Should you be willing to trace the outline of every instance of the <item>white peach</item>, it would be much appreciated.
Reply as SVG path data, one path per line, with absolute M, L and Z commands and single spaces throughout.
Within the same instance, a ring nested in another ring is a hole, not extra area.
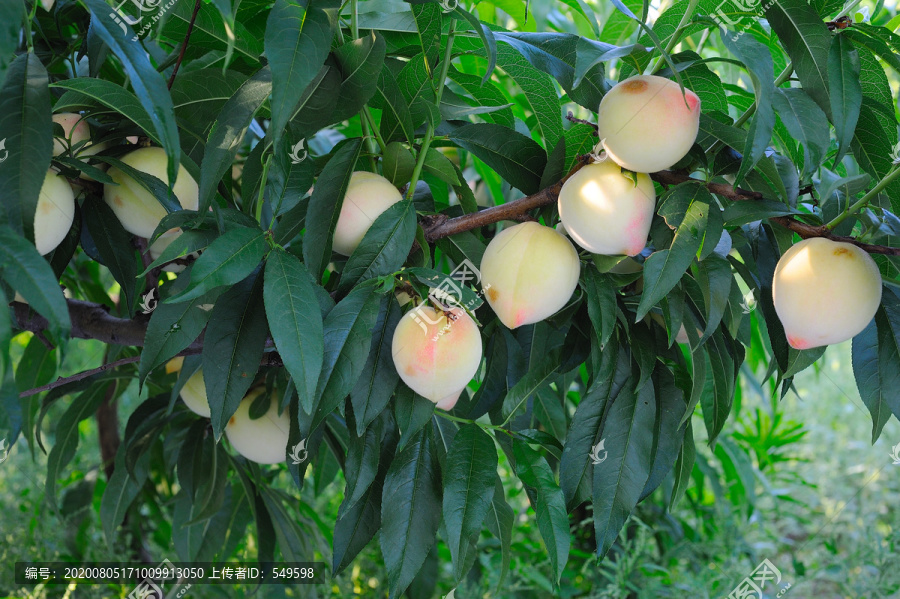
M 782 255 L 775 269 L 772 291 L 775 309 L 785 331 L 789 344 L 796 349 L 806 349 L 843 342 L 860 333 L 873 319 L 881 301 L 882 282 L 879 270 L 873 259 L 863 250 L 852 244 L 821 238 L 811 238 L 795 244 Z
M 482 284 L 489 304 L 503 324 L 511 329 L 544 320 L 564 307 L 571 297 L 577 285 L 580 271 L 580 263 L 577 252 L 569 239 L 554 229 L 534 222 L 525 222 L 503 230 L 492 239 L 485 250 L 481 264 Z
M 636 182 L 622 172 L 621 168 L 610 159 L 583 167 L 565 182 L 558 196 L 558 209 L 562 222 L 572 239 L 582 247 L 595 254 L 612 255 L 637 255 L 645 248 L 655 208 L 656 195 L 653 183 L 648 175 L 639 172 L 636 176 Z
M 333 250 L 339 254 L 347 256 L 351 255 L 375 220 L 392 205 L 402 200 L 402 196 L 389 180 L 379 175 L 363 171 L 352 172 L 334 234 Z
M 75 211 L 75 195 L 73 189 L 65 178 L 49 169 L 40 190 L 34 221 L 34 232 L 35 246 L 40 254 L 45 255 L 54 250 L 66 237 L 73 223 Z
M 57 113 L 52 116 L 52 121 L 58 124 L 62 127 L 64 134 L 63 138 L 55 137 L 53 143 L 53 157 L 58 156 L 71 148 L 78 148 L 75 153 L 80 153 L 85 146 L 86 142 L 89 143 L 91 136 L 90 129 L 87 121 L 81 115 L 74 113 Z
M 151 237 L 162 218 L 166 216 L 166 210 L 153 195 L 137 182 L 117 168 L 113 167 L 107 172 L 118 185 L 104 185 L 104 199 L 113 210 L 125 229 L 135 235 L 147 238 Z M 154 176 L 164 183 L 168 182 L 167 171 L 168 160 L 163 148 L 147 147 L 135 150 L 122 157 L 121 161 L 137 170 Z M 179 167 L 173 190 L 178 202 L 184 209 L 197 210 L 199 189 L 196 182 L 183 166 Z
M 250 419 L 250 408 L 256 398 L 265 391 L 265 387 L 258 387 L 247 394 L 241 402 L 237 410 L 225 427 L 225 434 L 233 448 L 248 460 L 263 464 L 273 464 L 285 461 L 291 421 L 288 409 L 279 414 L 279 396 L 273 392 L 268 411 L 258 419 Z
M 201 417 L 207 418 L 211 418 L 211 412 L 206 392 L 205 381 L 202 372 L 199 368 L 185 383 L 180 392 L 181 397 L 189 409 Z
M 453 308 L 444 313 L 427 306 L 420 306 L 403 316 L 395 330 L 392 341 L 392 357 L 399 376 L 413 391 L 435 403 L 437 407 L 446 410 L 452 409 L 465 387 L 478 371 L 482 356 L 482 342 L 478 327 L 469 315 L 461 308 Z
M 651 173 L 670 168 L 687 154 L 696 139 L 699 127 L 700 98 L 693 92 L 685 88 L 683 95 L 678 83 L 662 77 L 638 75 L 618 83 L 602 98 L 598 111 L 598 134 L 609 156 L 622 167 L 639 173 Z

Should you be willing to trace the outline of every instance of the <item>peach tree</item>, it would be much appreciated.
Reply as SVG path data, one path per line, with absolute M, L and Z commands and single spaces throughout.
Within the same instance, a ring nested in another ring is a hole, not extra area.
M 483 554 L 495 556 L 506 576 L 516 522 L 503 488 L 524 487 L 556 586 L 576 543 L 605 558 L 642 501 L 669 508 L 710 472 L 695 465 L 698 443 L 715 447 L 728 418 L 740 408 L 740 376 L 759 376 L 777 398 L 791 392 L 794 376 L 820 359 L 827 345 L 852 339 L 853 372 L 873 422 L 873 443 L 891 415 L 900 416 L 900 195 L 897 112 L 889 82 L 900 69 L 900 38 L 886 9 L 857 13 L 858 0 L 774 0 L 750 6 L 730 0 L 678 0 L 660 12 L 644 1 L 484 2 L 413 0 L 186 0 L 113 4 L 101 0 L 7 1 L 0 12 L 0 436 L 47 454 L 46 501 L 55 508 L 78 446 L 80 422 L 96 417 L 106 485 L 97 509 L 111 546 L 134 534 L 138 514 L 153 514 L 147 529 L 167 529 L 178 560 L 226 560 L 250 537 L 258 561 L 326 561 L 340 574 L 368 547 L 381 553 L 391 597 L 434 593 L 433 555 L 445 556 L 444 588 L 477 574 Z M 77 373 L 57 371 L 82 338 L 102 345 L 100 364 Z M 343 478 L 337 513 L 316 513 L 316 495 Z M 743 476 L 749 465 L 717 450 L 727 472 Z M 126 393 L 140 399 L 126 414 L 117 409 Z

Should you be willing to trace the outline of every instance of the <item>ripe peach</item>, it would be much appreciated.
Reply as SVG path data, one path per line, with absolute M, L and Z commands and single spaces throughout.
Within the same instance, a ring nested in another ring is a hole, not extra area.
M 189 409 L 201 417 L 207 418 L 211 418 L 211 412 L 206 392 L 205 381 L 203 377 L 202 370 L 198 369 L 186 382 L 180 392 L 181 397 Z
M 525 222 L 503 230 L 488 245 L 482 259 L 481 268 L 482 282 L 488 302 L 503 324 L 511 329 L 544 320 L 566 305 L 577 285 L 580 271 L 580 262 L 575 248 L 567 238 L 552 228 L 533 222 Z
M 881 301 L 882 283 L 878 267 L 867 253 L 855 245 L 822 238 L 811 238 L 797 243 L 783 254 L 776 266 L 772 290 L 775 309 L 791 346 L 797 349 L 807 349 L 846 341 L 861 332 L 872 320 Z
M 641 252 L 646 245 L 655 206 L 656 195 L 653 183 L 647 174 L 639 173 L 636 177 L 637 183 L 623 173 L 618 165 L 609 159 L 583 167 L 565 182 L 559 194 L 558 209 L 561 219 L 571 238 L 582 247 L 595 254 L 614 255 L 635 255 Z
M 289 409 L 279 415 L 279 397 L 276 393 L 272 394 L 269 410 L 262 417 L 252 420 L 249 411 L 254 400 L 265 391 L 265 387 L 258 387 L 247 394 L 226 426 L 225 434 L 234 449 L 248 460 L 263 464 L 272 464 L 285 461 L 290 428 L 290 420 Z
M 662 77 L 638 75 L 618 83 L 602 98 L 598 111 L 598 134 L 608 154 L 619 165 L 635 172 L 650 173 L 670 168 L 687 154 L 696 139 L 699 127 L 700 99 L 694 92 L 686 89 L 683 96 L 678 83 Z
M 108 173 L 118 185 L 104 185 L 104 198 L 119 219 L 126 230 L 141 237 L 150 238 L 160 221 L 167 214 L 165 209 L 154 196 L 136 181 L 113 166 Z M 121 158 L 122 162 L 140 171 L 152 175 L 166 183 L 168 161 L 164 149 L 157 147 L 147 147 L 134 150 Z M 196 210 L 198 206 L 198 185 L 184 167 L 180 165 L 173 189 L 177 200 L 184 209 Z
M 84 142 L 89 142 L 91 137 L 90 129 L 87 121 L 82 118 L 82 116 L 76 113 L 57 113 L 52 116 L 52 121 L 59 124 L 63 128 L 64 134 L 64 138 L 54 138 L 53 145 L 53 157 L 58 156 L 70 148 L 75 148 Z M 81 150 L 76 150 L 76 153 L 81 153 Z M 81 148 L 85 148 L 84 144 Z
M 392 354 L 395 367 L 401 378 L 412 390 L 433 402 L 441 409 L 451 410 L 468 383 L 477 373 L 482 357 L 482 344 L 479 329 L 470 316 L 461 307 L 448 310 L 449 316 L 430 307 L 420 306 L 406 314 L 399 322 L 392 339 Z
M 351 255 L 377 217 L 393 204 L 402 200 L 401 194 L 388 179 L 370 172 L 358 171 L 352 173 L 334 234 L 333 251 L 346 256 Z
M 40 254 L 45 255 L 54 250 L 65 238 L 73 223 L 75 211 L 75 193 L 65 178 L 57 174 L 52 170 L 48 170 L 40 190 L 34 221 L 34 229 L 35 245 Z

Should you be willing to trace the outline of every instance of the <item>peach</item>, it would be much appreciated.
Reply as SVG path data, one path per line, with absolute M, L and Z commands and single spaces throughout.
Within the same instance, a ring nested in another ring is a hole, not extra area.
M 580 262 L 577 252 L 569 239 L 552 228 L 533 222 L 525 222 L 503 230 L 492 239 L 483 255 L 481 266 L 482 283 L 488 302 L 503 324 L 511 329 L 544 320 L 565 306 L 576 288 L 580 272 Z
M 211 418 L 211 412 L 206 392 L 205 381 L 201 370 L 198 369 L 186 382 L 180 392 L 181 397 L 189 409 L 201 417 L 207 418 Z
M 333 250 L 339 254 L 347 256 L 352 254 L 374 221 L 390 206 L 402 200 L 401 194 L 388 179 L 379 175 L 363 171 L 357 171 L 352 174 L 334 233 Z
M 58 156 L 71 148 L 75 148 L 85 142 L 89 143 L 91 136 L 90 129 L 87 121 L 82 118 L 82 116 L 76 113 L 57 113 L 52 116 L 52 121 L 60 125 L 64 132 L 64 138 L 54 138 L 53 145 L 53 157 Z M 82 153 L 79 148 L 75 153 Z M 81 145 L 82 150 L 87 146 Z
M 104 185 L 104 199 L 113 210 L 125 229 L 135 235 L 147 238 L 151 236 L 162 218 L 166 216 L 166 210 L 153 195 L 136 181 L 123 173 L 120 169 L 113 167 L 107 172 L 118 185 Z M 122 162 L 142 172 L 152 175 L 166 183 L 168 160 L 164 150 L 158 147 L 147 147 L 135 150 L 122 157 Z M 175 196 L 182 208 L 195 211 L 198 206 L 198 185 L 184 167 L 180 165 L 173 189 Z
M 288 409 L 279 414 L 279 397 L 276 393 L 272 394 L 268 411 L 258 419 L 251 419 L 249 411 L 254 400 L 265 391 L 265 387 L 258 387 L 247 394 L 241 402 L 237 410 L 226 425 L 225 434 L 233 448 L 248 460 L 263 464 L 273 464 L 285 461 L 291 422 Z
M 598 111 L 598 134 L 609 156 L 622 167 L 636 172 L 650 173 L 670 168 L 687 154 L 696 139 L 699 127 L 700 99 L 694 92 L 685 89 L 684 96 L 677 82 L 657 76 L 638 75 L 618 83 L 602 98 Z
M 775 310 L 784 328 L 789 344 L 796 349 L 807 349 L 846 341 L 858 334 L 871 322 L 881 301 L 882 283 L 878 267 L 867 253 L 855 245 L 822 238 L 811 238 L 795 244 L 782 255 L 775 269 L 772 290 Z
M 54 250 L 66 237 L 73 223 L 75 211 L 75 195 L 73 189 L 65 178 L 49 169 L 40 190 L 34 221 L 34 230 L 35 246 L 40 254 L 45 255 Z
M 640 173 L 636 175 L 637 184 L 613 161 L 605 160 L 583 167 L 565 182 L 559 194 L 558 209 L 562 222 L 571 238 L 582 247 L 595 254 L 612 255 L 636 255 L 645 248 L 655 208 L 656 195 L 653 183 L 647 174 Z
M 462 308 L 452 308 L 445 313 L 426 306 L 420 306 L 403 316 L 395 330 L 392 341 L 392 355 L 395 367 L 400 377 L 413 391 L 435 403 L 437 407 L 446 410 L 452 409 L 465 387 L 478 371 L 482 356 L 482 344 L 479 329 L 470 316 Z

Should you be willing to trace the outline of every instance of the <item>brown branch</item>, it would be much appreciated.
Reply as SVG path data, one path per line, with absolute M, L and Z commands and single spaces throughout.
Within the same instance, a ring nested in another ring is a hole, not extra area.
M 61 377 L 54 381 L 43 386 L 30 389 L 20 393 L 19 397 L 23 398 L 27 397 L 62 386 L 69 383 L 85 379 L 93 375 L 117 368 L 121 366 L 136 362 L 140 360 L 140 356 L 131 356 L 133 357 L 124 358 L 117 361 L 105 364 L 99 367 L 78 373 L 68 377 Z
M 202 0 L 196 0 L 192 15 L 188 25 L 184 40 L 181 47 L 179 55 L 174 66 L 173 71 L 168 82 L 167 87 L 171 89 L 180 66 L 183 60 L 194 26 L 197 15 L 201 6 Z

